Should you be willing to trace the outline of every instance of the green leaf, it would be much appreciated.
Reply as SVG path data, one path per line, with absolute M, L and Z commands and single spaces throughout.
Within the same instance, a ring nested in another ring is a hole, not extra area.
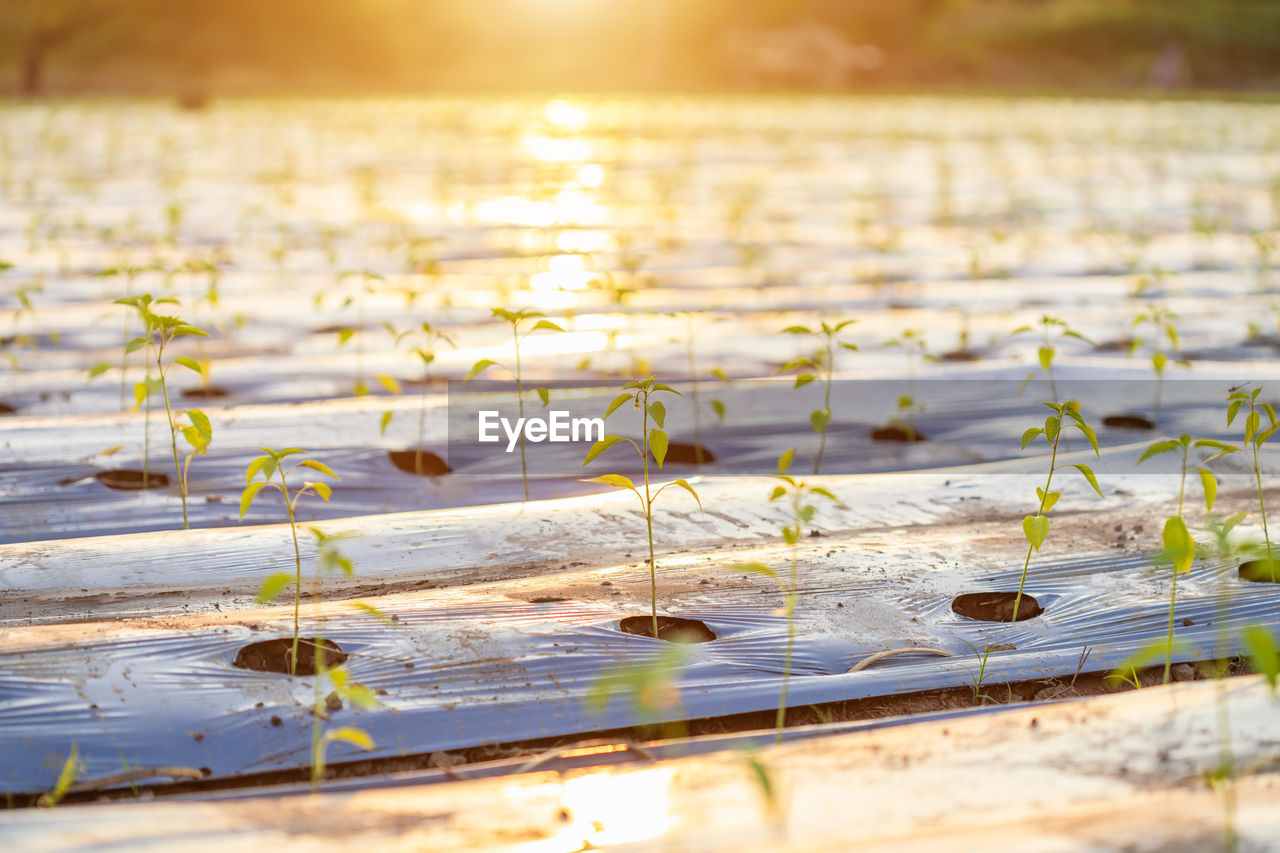
M 1025 537 L 1035 550 L 1039 550 L 1042 545 L 1047 538 L 1050 526 L 1049 518 L 1042 515 L 1026 515 L 1023 520 L 1023 528 Z
M 793 387 L 797 389 L 814 381 L 815 377 L 813 374 L 801 374 L 797 376 Z
M 338 346 L 340 347 L 346 344 L 355 334 L 355 330 L 351 328 L 343 328 L 338 331 Z
M 391 394 L 396 395 L 402 394 L 402 388 L 399 382 L 393 377 L 386 374 L 378 374 L 376 377 L 377 381 Z
M 635 400 L 635 395 L 631 393 L 624 393 L 617 396 L 610 404 L 607 408 L 604 415 L 606 419 L 623 404 Z
M 1039 363 L 1042 369 L 1048 371 L 1051 367 L 1055 351 L 1053 347 L 1049 346 L 1040 346 L 1037 352 Z
M 143 337 L 138 337 L 129 341 L 125 346 L 125 353 L 130 354 L 146 346 L 148 342 L 148 339 Z
M 1194 558 L 1195 544 L 1186 527 L 1183 519 L 1177 516 L 1172 516 L 1165 522 L 1162 533 L 1162 537 L 1165 555 L 1172 561 L 1174 571 L 1179 574 L 1184 574 L 1190 570 Z
M 823 487 L 814 486 L 809 488 L 812 493 L 819 495 L 841 506 L 844 506 L 843 501 L 831 491 Z
M 1075 425 L 1084 435 L 1094 451 L 1096 455 L 1099 454 L 1099 448 L 1095 430 L 1082 420 Z
M 212 440 L 212 428 L 210 420 L 204 412 L 197 409 L 187 411 L 187 415 L 192 424 L 207 441 Z
M 294 581 L 294 576 L 286 572 L 279 572 L 269 575 L 263 582 L 256 599 L 258 604 L 265 604 L 271 601 L 282 591 Z
M 351 683 L 344 692 L 344 695 L 354 706 L 365 709 L 370 709 L 378 707 L 378 701 L 374 693 L 366 687 L 357 683 Z
M 659 428 L 665 428 L 665 423 L 666 410 L 664 404 L 660 401 L 656 400 L 648 404 L 648 413 L 650 417 Z
M 1059 416 L 1052 415 L 1047 417 L 1044 426 L 1043 431 L 1050 443 L 1054 442 L 1060 433 L 1061 423 Z
M 783 333 L 794 334 L 813 334 L 812 330 L 807 327 L 800 325 L 794 325 L 786 327 L 782 331 Z
M 365 750 L 374 749 L 374 743 L 370 735 L 362 729 L 347 726 L 335 728 L 326 732 L 324 738 L 327 743 L 338 741 L 350 743 Z
M 96 364 L 88 371 L 88 379 L 93 379 L 111 369 L 113 365 L 108 362 L 104 361 Z
M 149 384 L 145 381 L 139 381 L 133 386 L 135 401 L 135 408 L 140 407 L 149 395 L 150 391 Z
M 778 460 L 778 474 L 785 474 L 791 465 L 794 459 L 796 453 L 795 449 L 788 449 L 781 454 Z
M 351 602 L 351 606 L 379 620 L 390 623 L 394 621 L 385 613 L 379 609 L 365 602 L 359 601 Z
M 683 393 L 668 385 L 661 383 L 655 383 L 652 387 L 652 391 L 656 392 L 660 391 L 665 392 L 672 393 L 680 397 L 684 397 Z
M 1039 428 L 1030 428 L 1023 432 L 1021 440 L 1021 448 L 1024 449 L 1032 443 L 1035 439 L 1035 438 L 1044 433 L 1044 430 Z
M 240 504 L 240 513 L 239 517 L 242 521 L 256 496 L 267 484 L 264 482 L 254 482 L 245 487 L 242 493 Z
M 468 373 L 464 378 L 469 380 L 477 375 L 489 367 L 494 366 L 500 366 L 498 362 L 490 359 L 481 359 L 476 362 Z
M 1201 482 L 1206 509 L 1206 512 L 1212 512 L 1217 493 L 1217 480 L 1215 475 L 1207 468 L 1201 467 L 1197 469 Z
M 726 410 L 724 402 L 717 398 L 710 399 L 710 404 L 719 421 L 723 422 L 726 414 Z
M 768 500 L 772 502 L 786 495 L 786 489 L 782 486 L 776 486 L 771 493 Z
M 542 329 L 560 332 L 564 332 L 565 330 L 555 323 L 549 320 L 540 320 L 532 329 L 531 331 L 544 330 Z
M 649 448 L 660 470 L 664 463 L 669 444 L 669 440 L 667 434 L 662 430 L 654 428 L 649 431 L 648 440 Z
M 830 410 L 815 410 L 811 412 L 810 420 L 813 431 L 820 434 L 826 430 L 830 422 L 831 416 Z
M 540 400 L 541 403 L 544 407 L 549 405 L 550 397 L 550 393 L 548 389 L 544 387 L 537 387 L 535 391 Z
M 385 411 L 380 418 L 380 435 L 385 435 L 386 429 L 392 420 L 394 412 L 390 411 Z
M 309 487 L 327 503 L 332 495 L 332 488 L 326 483 L 321 482 L 305 481 L 304 488 Z
M 627 441 L 629 440 L 621 436 L 609 435 L 603 439 L 595 442 L 588 451 L 582 465 L 584 467 L 608 449 L 619 442 Z
M 728 571 L 732 573 L 752 573 L 765 575 L 777 581 L 780 579 L 777 573 L 772 569 L 761 563 L 743 563 L 730 566 Z
M 1241 634 L 1242 645 L 1251 662 L 1253 669 L 1264 676 L 1273 694 L 1277 691 L 1277 681 L 1280 674 L 1280 651 L 1278 651 L 1275 637 L 1262 625 L 1253 625 L 1245 628 Z
M 1180 446 L 1178 441 L 1174 440 L 1157 441 L 1150 445 L 1143 453 L 1140 457 L 1137 464 L 1139 464 L 1156 455 L 1174 450 Z
M 789 545 L 794 545 L 798 543 L 799 539 L 799 529 L 791 525 L 784 525 L 782 528 L 782 533 L 785 544 Z
M 186 426 L 181 429 L 182 436 L 193 449 L 193 451 L 203 454 L 207 448 L 209 440 L 201 434 L 198 428 L 194 426 Z
M 1080 472 L 1099 495 L 1101 497 L 1105 497 L 1098 484 L 1095 474 L 1089 466 L 1084 464 L 1074 464 L 1069 467 L 1073 467 L 1080 471 Z
M 263 475 L 264 481 L 269 480 L 275 471 L 276 465 L 276 460 L 270 456 L 263 456 L 256 458 L 250 462 L 246 470 L 245 479 L 246 483 L 252 481 L 254 476 L 260 471 Z
M 617 488 L 623 488 L 635 490 L 635 485 L 630 479 L 622 475 L 612 474 L 607 474 L 583 480 L 583 482 L 589 482 L 607 485 Z
M 199 364 L 194 358 L 186 356 L 181 356 L 174 359 L 174 363 L 186 367 L 190 369 L 198 374 L 203 373 Z
M 299 463 L 299 467 L 305 467 L 325 474 L 336 480 L 341 479 L 330 467 L 323 463 L 312 459 L 308 459 Z
M 699 497 L 693 487 L 684 478 L 680 478 L 672 482 L 672 484 L 683 489 L 693 496 L 698 504 L 701 511 L 706 512 L 703 508 Z

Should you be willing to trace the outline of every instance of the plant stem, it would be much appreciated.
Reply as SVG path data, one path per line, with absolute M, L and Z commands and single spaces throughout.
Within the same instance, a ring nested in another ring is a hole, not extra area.
M 1170 604 L 1167 625 L 1166 652 L 1162 683 L 1169 684 L 1171 677 L 1171 662 L 1174 626 L 1178 571 L 1175 563 L 1172 568 L 1172 580 Z M 1182 456 L 1180 485 L 1177 516 L 1181 520 L 1183 513 L 1183 500 L 1184 502 L 1188 450 L 1184 447 Z
M 281 487 L 285 500 L 295 553 L 295 565 L 294 626 L 292 649 L 290 661 L 290 675 L 296 674 L 296 664 L 298 655 L 299 641 L 300 592 L 301 580 L 301 564 L 299 544 L 297 535 L 293 503 L 290 499 L 285 473 L 281 459 L 277 459 L 277 469 L 280 475 Z
M 166 375 L 162 362 L 163 344 L 155 350 L 157 364 L 165 407 L 170 433 L 172 454 L 175 467 L 175 474 L 178 485 L 182 507 L 184 530 L 189 529 L 187 506 L 187 484 L 181 468 L 176 441 L 176 429 L 167 392 Z
M 828 333 L 826 345 L 826 372 L 824 388 L 824 412 L 827 417 L 820 434 L 820 446 L 814 461 L 814 475 L 819 475 L 821 462 L 825 451 L 825 447 L 830 419 L 830 399 L 833 365 L 833 336 Z
M 776 726 L 775 743 L 781 743 L 785 720 L 790 673 L 792 664 L 795 635 L 794 616 L 797 596 L 798 576 L 798 539 L 801 527 L 801 521 L 799 513 L 799 494 L 793 494 L 792 501 L 793 515 L 797 540 L 791 547 L 790 583 L 786 596 L 786 608 L 788 637 L 784 662 L 784 677 L 776 717 Z
M 1267 552 L 1267 557 L 1270 558 L 1272 550 L 1270 539 L 1261 479 L 1260 456 L 1260 449 L 1255 435 L 1253 447 L 1253 468 L 1259 502 L 1260 516 L 1263 529 Z
M 320 623 L 318 619 L 314 639 L 315 680 L 313 706 L 311 791 L 317 792 L 320 779 L 323 774 L 323 765 L 321 715 L 324 709 L 322 694 L 321 679 L 327 671 L 324 658 L 324 642 Z M 313 598 L 319 600 L 319 569 L 318 567 L 313 585 Z
M 1059 425 L 1059 432 L 1055 435 L 1052 445 L 1051 462 L 1042 497 L 1036 515 L 1041 516 L 1044 511 L 1044 506 L 1048 496 L 1052 477 L 1056 467 L 1056 455 L 1058 447 L 1058 442 L 1061 436 L 1061 425 Z M 1013 611 L 1010 621 L 1015 623 L 1018 619 L 1020 603 L 1028 573 L 1030 560 L 1034 546 L 1029 543 Z
M 701 418 L 694 347 L 694 328 L 693 315 L 691 312 L 687 317 L 686 348 L 688 368 L 690 383 L 690 399 L 693 409 L 695 445 L 695 464 L 702 465 L 704 460 L 704 453 L 702 441 Z
M 415 471 L 418 476 L 423 476 L 423 448 L 425 429 L 425 421 L 428 383 L 429 377 L 428 371 L 424 370 L 418 424 L 418 436 L 415 457 Z
M 517 327 L 519 322 L 513 322 L 512 326 L 515 355 L 515 374 L 517 389 L 518 413 L 522 423 L 524 418 L 522 374 L 520 355 L 519 338 Z M 526 454 L 524 430 L 520 431 L 520 446 L 522 477 L 524 501 L 528 501 L 530 496 L 527 473 Z
M 651 610 L 653 637 L 659 639 L 658 625 L 656 611 L 656 561 L 655 557 L 652 527 L 652 499 L 650 495 L 649 474 L 648 409 L 648 390 L 642 392 L 642 448 L 643 474 L 645 490 L 645 512 L 648 542 L 651 580 Z

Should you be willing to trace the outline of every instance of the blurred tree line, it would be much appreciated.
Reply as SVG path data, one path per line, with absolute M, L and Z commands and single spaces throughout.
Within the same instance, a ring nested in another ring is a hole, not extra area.
M 1159 66 L 1168 84 L 1204 88 L 1264 88 L 1280 81 L 1280 3 L 1275 0 L 0 0 L 0 59 L 5 89 L 18 92 L 77 91 L 323 92 L 625 88 L 720 89 L 739 83 L 743 55 L 725 52 L 722 44 L 735 33 L 775 31 L 806 25 L 855 45 L 875 45 L 885 58 L 875 70 L 848 82 L 857 88 L 1038 87 L 1083 89 L 1144 86 Z

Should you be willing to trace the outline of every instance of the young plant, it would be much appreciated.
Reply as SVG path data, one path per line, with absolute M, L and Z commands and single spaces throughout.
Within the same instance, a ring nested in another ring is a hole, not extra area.
M 1197 448 L 1209 448 L 1219 451 L 1211 458 L 1215 459 L 1226 453 L 1233 452 L 1238 448 L 1210 439 L 1193 439 L 1185 433 L 1178 438 L 1155 442 L 1147 448 L 1138 460 L 1138 464 L 1154 456 L 1171 452 L 1178 454 L 1181 463 L 1177 513 L 1165 521 L 1162 532 L 1163 550 L 1162 557 L 1170 563 L 1172 580 L 1165 647 L 1163 683 L 1168 683 L 1171 676 L 1171 661 L 1174 642 L 1173 636 L 1178 574 L 1189 572 L 1195 555 L 1195 543 L 1186 526 L 1183 516 L 1183 510 L 1190 451 Z M 1196 469 L 1200 478 L 1207 512 L 1212 512 L 1217 492 L 1217 479 L 1207 467 L 1200 465 Z
M 1130 340 L 1129 351 L 1131 355 L 1147 342 L 1152 346 L 1151 363 L 1157 382 L 1154 404 L 1153 424 L 1158 426 L 1161 410 L 1164 373 L 1171 356 L 1176 364 L 1189 367 L 1191 363 L 1179 357 L 1179 338 L 1176 324 L 1177 314 L 1162 306 L 1149 302 L 1146 310 L 1135 317 L 1131 327 L 1135 331 L 1144 326 L 1150 326 L 1152 331 L 1150 340 L 1135 336 Z M 1167 340 L 1172 352 L 1166 354 L 1162 343 Z
M 411 348 L 410 352 L 422 365 L 421 389 L 417 436 L 417 442 L 415 446 L 415 471 L 421 476 L 424 472 L 423 460 L 428 387 L 430 378 L 430 366 L 435 359 L 435 347 L 442 342 L 451 346 L 456 346 L 451 337 L 427 322 L 423 322 L 416 328 L 410 328 L 396 334 L 394 339 L 397 346 L 406 340 L 410 340 L 417 345 Z M 380 422 L 380 432 L 384 435 L 395 414 L 391 409 L 382 414 Z M 380 377 L 385 386 L 389 377 Z
M 651 609 L 653 638 L 659 637 L 656 607 L 656 564 L 652 523 L 653 504 L 668 486 L 676 485 L 693 495 L 701 510 L 702 506 L 695 489 L 682 477 L 653 490 L 650 481 L 650 458 L 662 469 L 670 442 L 665 429 L 666 407 L 655 396 L 660 393 L 682 394 L 672 387 L 655 381 L 655 376 L 642 380 L 630 381 L 623 386 L 624 392 L 616 397 L 607 408 L 604 416 L 606 420 L 624 404 L 629 403 L 641 411 L 641 428 L 638 440 L 618 435 L 606 435 L 588 450 L 583 463 L 584 467 L 614 445 L 625 442 L 633 447 L 641 458 L 643 467 L 643 492 L 628 477 L 617 474 L 608 474 L 583 480 L 589 482 L 632 490 L 640 501 L 646 522 L 651 582 Z
M 983 702 L 998 703 L 995 699 L 984 692 L 984 687 L 987 676 L 986 671 L 988 659 L 991 649 L 989 645 L 984 647 L 982 651 L 978 650 L 976 646 L 966 640 L 961 639 L 963 643 L 971 649 L 978 661 L 978 671 L 970 678 L 970 686 L 972 693 L 972 705 L 977 706 Z
M 1053 363 L 1057 350 L 1057 344 L 1065 337 L 1075 338 L 1091 344 L 1091 340 L 1073 328 L 1065 320 L 1045 314 L 1034 324 L 1039 327 L 1041 341 L 1037 351 L 1039 369 L 1045 372 L 1049 383 L 1051 395 L 1057 400 L 1058 394 L 1053 372 Z M 1024 325 L 1010 332 L 1010 337 L 1035 331 L 1033 325 Z M 1024 379 L 1022 383 L 1023 389 L 1036 373 L 1033 369 Z
M 361 271 L 348 270 L 339 274 L 339 283 L 350 277 L 358 277 L 360 281 L 355 298 L 348 296 L 344 301 L 342 307 L 348 307 L 354 300 L 357 308 L 357 321 L 356 326 L 341 329 L 338 334 L 338 347 L 344 346 L 352 337 L 356 337 L 356 373 L 353 389 L 354 396 L 366 396 L 370 390 L 363 378 L 363 360 L 365 316 L 365 295 L 375 293 L 375 284 L 385 284 L 385 277 L 367 270 Z
M 816 497 L 824 498 L 840 506 L 844 505 L 834 494 L 825 488 L 811 485 L 790 476 L 787 472 L 794 458 L 794 450 L 789 450 L 780 455 L 776 477 L 783 482 L 770 493 L 769 502 L 787 498 L 791 517 L 790 522 L 781 527 L 781 537 L 790 550 L 790 570 L 788 579 L 784 580 L 772 569 L 760 563 L 737 564 L 729 570 L 735 572 L 741 571 L 762 574 L 775 580 L 783 597 L 783 608 L 787 621 L 788 637 L 784 661 L 783 681 L 776 716 L 776 741 L 780 743 L 785 723 L 787 700 L 795 637 L 795 612 L 798 601 L 798 578 L 799 544 L 818 509 L 811 501 Z
M 702 428 L 702 413 L 699 386 L 700 376 L 695 357 L 696 327 L 696 316 L 694 312 L 685 313 L 686 326 L 685 345 L 689 379 L 689 397 L 693 415 L 694 425 L 695 464 L 700 465 L 706 462 Z M 713 397 L 709 403 L 718 420 L 723 422 L 726 412 L 724 401 Z M 719 368 L 712 368 L 711 374 L 722 382 L 729 383 L 729 377 Z
M 673 714 L 677 719 L 662 725 L 662 736 L 669 739 L 687 736 L 687 726 L 678 711 L 681 705 L 677 682 L 680 669 L 687 661 L 687 652 L 681 645 L 672 645 L 658 651 L 652 658 L 639 663 L 625 664 L 605 670 L 593 683 L 585 698 L 587 709 L 596 714 L 604 713 L 613 694 L 622 694 L 627 700 L 634 716 L 643 726 L 656 726 L 664 716 L 670 718 Z
M 1274 434 L 1278 428 L 1276 411 L 1270 403 L 1258 402 L 1261 386 L 1250 391 L 1238 386 L 1229 389 L 1227 400 L 1227 423 L 1229 427 L 1244 406 L 1248 408 L 1248 414 L 1244 422 L 1244 433 L 1240 448 L 1246 455 L 1255 478 L 1259 507 L 1258 519 L 1263 530 L 1265 543 L 1264 560 L 1273 581 L 1280 580 L 1280 564 L 1274 561 L 1262 486 L 1261 454 L 1263 446 Z M 1263 429 L 1260 411 L 1267 415 L 1267 426 Z
M 123 265 L 107 268 L 94 273 L 92 277 L 101 278 L 121 277 L 125 279 L 126 299 L 132 297 L 134 284 L 138 277 L 147 272 L 162 270 L 158 264 L 146 265 Z M 123 350 L 120 363 L 121 380 L 120 389 L 120 408 L 123 413 L 126 407 L 126 389 L 127 385 L 125 372 L 129 353 L 129 318 L 126 314 L 123 326 L 121 343 Z M 91 376 L 95 376 L 105 371 L 106 367 L 98 364 Z
M 1056 461 L 1060 442 L 1065 430 L 1075 428 L 1083 434 L 1097 455 L 1099 451 L 1095 432 L 1080 412 L 1077 401 L 1042 403 L 1052 411 L 1042 427 L 1029 428 L 1022 434 L 1021 445 L 1023 450 L 1042 435 L 1051 448 L 1048 471 L 1044 487 L 1036 489 L 1039 502 L 1036 514 L 1024 516 L 1022 526 L 1028 547 L 1010 622 L 1016 622 L 1033 551 L 1038 551 L 1047 539 L 1050 527 L 1049 513 L 1062 495 L 1051 490 L 1054 474 L 1062 467 L 1076 468 L 1100 497 L 1104 497 L 1093 471 L 1088 465 L 1077 463 L 1059 466 Z
M 164 303 L 176 304 L 176 300 L 165 298 L 153 300 L 149 293 L 116 300 L 116 304 L 128 305 L 136 309 L 144 328 L 144 335 L 133 339 L 125 347 L 126 354 L 141 349 L 146 349 L 158 372 L 157 386 L 162 394 L 169 427 L 174 468 L 181 498 L 184 530 L 189 528 L 187 505 L 188 486 L 187 475 L 192 457 L 197 453 L 204 455 L 212 438 L 212 430 L 208 417 L 201 411 L 196 409 L 175 413 L 170 403 L 167 381 L 169 371 L 175 363 L 200 373 L 200 365 L 189 356 L 182 356 L 166 361 L 165 350 L 177 338 L 187 336 L 208 337 L 207 333 L 176 316 L 160 315 L 151 310 L 152 306 Z M 135 385 L 135 397 L 139 405 L 151 394 L 152 386 L 149 377 Z M 185 464 L 179 461 L 177 438 L 180 432 L 193 450 L 186 458 Z M 183 426 L 176 419 L 185 413 L 191 424 Z
M 535 311 L 512 311 L 502 308 L 492 308 L 491 316 L 509 323 L 512 332 L 514 356 L 514 370 L 492 359 L 479 359 L 464 378 L 469 379 L 473 378 L 492 366 L 498 366 L 508 370 L 514 377 L 516 384 L 516 394 L 520 419 L 524 419 L 524 393 L 520 346 L 522 341 L 534 332 L 541 330 L 564 332 L 563 328 L 549 319 L 545 319 L 546 315 Z M 524 500 L 528 501 L 530 496 L 528 480 L 524 431 L 521 431 L 519 439 Z M 549 397 L 546 388 L 537 388 L 537 392 L 545 405 Z M 530 320 L 536 320 L 533 326 L 522 333 L 521 324 Z
M 59 776 L 52 790 L 40 796 L 37 801 L 37 806 L 45 808 L 55 808 L 61 801 L 72 787 L 83 770 L 79 757 L 77 745 L 73 742 L 70 748 L 69 753 L 60 771 Z
M 914 441 L 916 437 L 915 418 L 925 410 L 925 406 L 915 398 L 915 380 L 919 364 L 923 362 L 936 362 L 940 360 L 928 351 L 923 329 L 904 329 L 900 335 L 887 341 L 885 345 L 892 347 L 901 347 L 908 356 L 908 380 L 907 393 L 899 396 L 896 414 L 888 421 L 892 425 L 898 425 L 906 434 L 908 440 Z
M 313 493 L 328 503 L 332 490 L 329 484 L 317 481 L 303 481 L 302 486 L 291 489 L 287 476 L 300 467 L 314 470 L 335 480 L 341 479 L 327 465 L 317 460 L 306 458 L 285 468 L 285 461 L 288 457 L 306 453 L 299 448 L 286 448 L 278 451 L 260 446 L 265 455 L 257 457 L 249 463 L 245 475 L 246 485 L 241 494 L 239 519 L 242 521 L 258 494 L 265 488 L 274 488 L 280 492 L 285 504 L 295 552 L 293 639 L 290 660 L 290 674 L 294 674 L 298 652 L 300 597 L 302 578 L 296 519 L 296 508 L 299 501 L 306 493 Z M 287 573 L 276 573 L 265 580 L 259 594 L 259 601 L 270 601 L 289 581 Z M 272 476 L 279 474 L 279 482 L 273 482 Z
M 836 349 L 841 348 L 852 351 L 859 349 L 855 344 L 839 340 L 839 332 L 857 321 L 850 319 L 831 324 L 822 321 L 817 330 L 801 325 L 793 325 L 781 330 L 786 334 L 818 337 L 822 344 L 813 356 L 797 358 L 783 366 L 780 373 L 798 369 L 803 371 L 796 376 L 794 388 L 799 388 L 814 381 L 821 373 L 824 389 L 823 408 L 811 411 L 810 422 L 813 429 L 820 437 L 819 449 L 814 459 L 813 474 L 819 474 L 832 414 L 830 409 L 832 380 Z

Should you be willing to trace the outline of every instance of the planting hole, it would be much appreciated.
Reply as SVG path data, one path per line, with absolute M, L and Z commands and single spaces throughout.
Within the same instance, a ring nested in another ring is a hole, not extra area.
M 0 415 L 9 415 L 17 413 L 17 409 L 11 405 L 1 402 L 0 403 Z
M 963 594 L 956 597 L 951 604 L 953 612 L 964 617 L 982 621 L 995 622 L 1010 622 L 1013 614 L 1014 605 L 1017 595 L 1012 592 L 986 592 Z M 1024 593 L 1018 606 L 1018 621 L 1023 621 L 1039 615 L 1044 610 L 1035 598 Z
M 1123 414 L 1108 416 L 1103 419 L 1103 424 L 1108 427 L 1121 429 L 1148 430 L 1154 429 L 1154 424 L 1143 416 Z
M 388 455 L 393 465 L 400 470 L 406 473 L 434 477 L 449 473 L 453 470 L 448 465 L 439 455 L 427 451 L 404 450 L 406 451 L 391 451 Z
M 699 620 L 659 615 L 657 619 L 659 639 L 680 643 L 706 642 L 717 638 L 705 623 Z M 632 616 L 621 619 L 620 628 L 625 633 L 649 637 L 653 637 L 653 620 L 651 616 Z
M 1239 567 L 1238 573 L 1240 578 L 1253 582 L 1274 583 L 1280 583 L 1280 559 L 1274 558 L 1263 558 L 1242 563 Z
M 956 350 L 943 353 L 940 357 L 943 361 L 952 362 L 972 362 L 980 360 L 981 356 L 976 352 L 969 350 Z
M 910 429 L 898 424 L 892 424 L 872 429 L 871 437 L 876 441 L 897 442 L 917 442 L 926 440 L 926 436 L 918 430 Z
M 289 674 L 293 643 L 292 637 L 255 642 L 243 647 L 239 650 L 233 663 L 236 667 L 253 671 Z M 316 639 L 300 637 L 298 641 L 298 663 L 295 674 L 307 675 L 316 673 Z M 333 640 L 323 639 L 324 664 L 330 667 L 340 665 L 346 661 L 347 656 Z
M 169 486 L 169 480 L 166 474 L 153 470 L 148 472 L 145 479 L 142 471 L 127 469 L 114 469 L 97 473 L 94 478 L 109 488 L 120 490 L 140 490 L 146 488 L 162 488 Z
M 716 458 L 713 452 L 702 445 L 693 443 L 671 442 L 668 447 L 664 464 L 681 464 L 690 465 L 707 464 L 715 462 Z
M 226 397 L 230 394 L 226 389 L 215 386 L 188 389 L 183 392 L 183 397 L 190 399 L 213 399 Z

